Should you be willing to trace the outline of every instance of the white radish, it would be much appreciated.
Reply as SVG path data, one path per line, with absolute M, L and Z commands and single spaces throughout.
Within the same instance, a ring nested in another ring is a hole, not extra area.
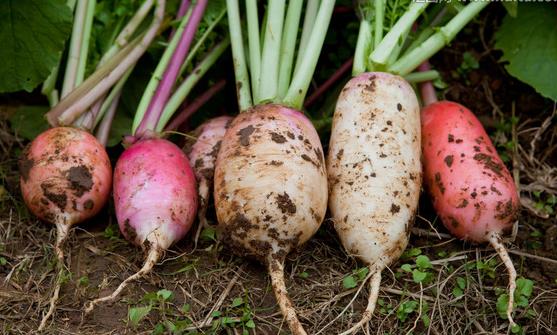
M 372 275 L 370 296 L 361 321 L 343 334 L 352 333 L 370 320 L 377 300 L 382 270 L 398 259 L 407 246 L 410 230 L 417 209 L 422 177 L 420 157 L 421 148 L 420 121 L 420 111 L 418 101 L 412 87 L 401 77 L 385 73 L 362 73 L 351 79 L 344 87 L 338 99 L 334 116 L 327 164 L 329 184 L 329 205 L 335 228 L 347 253 L 360 259 L 368 266 Z

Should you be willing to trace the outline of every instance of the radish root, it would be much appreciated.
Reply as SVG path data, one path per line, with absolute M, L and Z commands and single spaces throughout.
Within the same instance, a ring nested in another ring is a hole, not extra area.
M 288 296 L 284 279 L 284 260 L 274 259 L 272 255 L 268 258 L 268 269 L 271 279 L 273 290 L 282 313 L 285 317 L 291 331 L 293 335 L 307 335 L 307 334 L 299 320 L 298 320 L 296 311 L 292 304 L 292 303 Z
M 508 300 L 508 304 L 506 313 L 511 327 L 515 325 L 512 315 L 514 303 L 514 292 L 516 288 L 516 280 L 517 274 L 514 266 L 506 249 L 497 233 L 492 233 L 490 236 L 489 241 L 496 251 L 502 260 L 507 269 L 509 277 Z
M 140 278 L 152 270 L 152 269 L 160 258 L 162 254 L 162 250 L 157 246 L 153 246 L 149 251 L 147 257 L 143 266 L 139 271 L 129 277 L 121 283 L 118 287 L 111 295 L 96 299 L 88 303 L 85 308 L 85 315 L 91 312 L 97 304 L 108 301 L 113 301 L 129 283 Z
M 360 321 L 353 326 L 349 329 L 339 335 L 348 335 L 354 333 L 358 329 L 363 326 L 370 321 L 374 311 L 378 297 L 381 280 L 381 271 L 374 270 L 370 266 L 370 271 L 376 271 L 372 276 L 370 282 L 370 292 L 367 306 Z
M 59 298 L 59 293 L 61 288 L 63 272 L 64 272 L 64 253 L 62 247 L 63 244 L 67 238 L 70 226 L 65 224 L 64 222 L 60 222 L 56 224 L 57 232 L 56 242 L 54 248 L 57 258 L 57 272 L 56 277 L 55 288 L 52 296 L 50 300 L 49 309 L 42 319 L 38 329 L 38 331 L 42 331 L 46 325 L 46 323 L 54 313 L 56 307 L 56 303 Z

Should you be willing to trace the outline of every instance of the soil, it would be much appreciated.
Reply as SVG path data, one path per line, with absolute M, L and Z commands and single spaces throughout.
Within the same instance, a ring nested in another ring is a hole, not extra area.
M 57 309 L 45 332 L 49 334 L 149 334 L 158 329 L 181 327 L 183 334 L 288 334 L 288 328 L 278 309 L 265 267 L 253 260 L 236 257 L 210 234 L 203 234 L 196 250 L 190 235 L 169 250 L 149 276 L 128 286 L 116 304 L 98 306 L 89 316 L 82 315 L 82 307 L 88 300 L 111 293 L 122 280 L 139 269 L 143 260 L 141 250 L 127 242 L 119 232 L 111 205 L 101 215 L 74 228 L 65 246 L 69 277 L 63 284 Z M 385 334 L 507 334 L 507 322 L 496 313 L 497 298 L 506 289 L 508 277 L 494 250 L 487 245 L 473 245 L 453 239 L 439 222 L 428 199 L 424 195 L 408 247 L 415 255 L 403 257 L 384 273 L 378 306 L 369 327 L 359 332 Z M 464 104 L 478 115 L 499 149 L 511 138 L 496 134 L 496 126 L 511 117 L 512 109 L 518 118 L 518 147 L 524 151 L 507 164 L 518 175 L 523 188 L 522 197 L 537 201 L 531 186 L 557 166 L 555 123 L 541 134 L 534 149 L 531 144 L 538 128 L 553 111 L 553 104 L 539 96 L 533 89 L 509 76 L 498 60 L 501 54 L 493 48 L 493 33 L 505 12 L 494 6 L 463 32 L 451 45 L 432 59 L 432 65 L 441 72 L 447 87 L 442 93 L 444 98 Z M 54 254 L 55 228 L 41 222 L 28 213 L 19 194 L 17 159 L 26 143 L 11 132 L 7 119 L 17 105 L 45 102 L 38 93 L 28 94 L 21 93 L 0 97 L 0 301 L 0 334 L 35 334 L 42 315 L 46 312 L 55 277 Z M 346 329 L 360 318 L 367 301 L 367 287 L 357 294 L 359 287 L 343 285 L 344 279 L 363 265 L 343 252 L 330 220 L 326 220 L 312 240 L 287 257 L 285 271 L 290 296 L 308 333 L 335 334 Z M 525 306 L 518 307 L 515 317 L 525 334 L 557 334 L 557 220 L 554 214 L 545 219 L 525 207 L 520 213 L 516 238 L 506 243 L 519 276 L 534 280 L 534 289 Z M 414 264 L 417 250 L 434 262 L 426 284 L 416 284 L 409 273 L 400 269 L 404 263 Z M 464 52 L 470 52 L 479 62 L 479 68 L 457 73 Z M 133 307 L 150 306 L 151 312 L 135 326 L 127 318 Z M 161 289 L 172 290 L 172 297 L 166 301 L 148 298 Z M 240 133 L 243 145 L 249 145 L 250 128 Z M 463 295 L 454 294 L 459 278 L 464 278 Z M 208 208 L 209 223 L 215 224 L 214 209 Z M 349 10 L 340 12 L 340 23 L 352 14 Z M 85 174 L 76 174 L 78 185 L 86 187 L 81 181 Z M 292 210 L 284 198 L 281 203 L 288 213 Z M 120 149 L 110 151 L 114 160 Z M 333 54 L 337 49 L 324 50 Z M 326 67 L 326 60 L 318 66 Z

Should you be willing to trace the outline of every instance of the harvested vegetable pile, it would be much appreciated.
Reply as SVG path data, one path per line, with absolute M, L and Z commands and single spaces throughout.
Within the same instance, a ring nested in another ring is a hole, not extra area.
M 254 162 L 280 161 L 257 152 L 258 134 L 273 133 L 250 118 L 257 114 L 272 117 L 295 130 L 309 126 L 306 118 L 286 107 L 277 107 L 262 96 L 272 91 L 284 92 L 292 78 L 277 81 L 277 88 L 254 84 L 254 77 L 247 78 L 254 100 L 244 106 L 228 43 L 229 36 L 225 2 L 209 0 L 187 56 L 173 80 L 161 80 L 172 56 L 171 36 L 182 34 L 192 13 L 184 10 L 189 1 L 167 1 L 161 27 L 138 61 L 102 92 L 97 84 L 89 86 L 104 100 L 80 109 L 87 115 L 74 120 L 86 128 L 94 125 L 93 135 L 101 136 L 113 168 L 126 150 L 120 143 L 124 134 L 130 149 L 142 143 L 156 142 L 152 166 L 163 175 L 175 159 L 188 173 L 184 180 L 169 174 L 168 184 L 184 183 L 190 197 L 197 177 L 199 210 L 188 207 L 196 201 L 181 204 L 189 215 L 182 231 L 173 231 L 172 240 L 156 249 L 157 261 L 145 256 L 158 237 L 133 226 L 142 236 L 126 229 L 126 218 L 134 214 L 121 209 L 112 197 L 94 218 L 73 225 L 63 246 L 64 262 L 58 262 L 56 229 L 30 213 L 21 194 L 19 162 L 29 141 L 49 127 L 42 117 L 57 100 L 66 69 L 61 67 L 58 80 L 40 85 L 58 63 L 66 65 L 68 43 L 54 41 L 72 33 L 72 11 L 59 10 L 67 1 L 55 0 L 48 6 L 39 1 L 25 0 L 17 13 L 26 13 L 26 7 L 39 6 L 45 16 L 57 12 L 56 28 L 36 12 L 36 18 L 14 15 L 26 22 L 39 22 L 52 39 L 42 63 L 21 73 L 30 80 L 22 80 L 13 72 L 0 72 L 0 95 L 0 334 L 36 334 L 55 292 L 55 284 L 60 284 L 59 297 L 43 328 L 46 334 L 288 334 L 299 325 L 290 313 L 293 307 L 306 334 L 339 334 L 357 325 L 354 334 L 551 334 L 557 332 L 557 114 L 554 89 L 520 62 L 544 60 L 543 71 L 552 73 L 554 25 L 533 24 L 555 19 L 546 14 L 556 6 L 540 10 L 523 4 L 506 9 L 499 4 L 490 4 L 445 47 L 429 59 L 433 70 L 421 79 L 432 79 L 438 98 L 466 106 L 484 127 L 500 158 L 517 186 L 520 205 L 515 226 L 506 222 L 501 236 L 517 274 L 512 317 L 516 325 L 509 325 L 508 272 L 493 246 L 451 236 L 454 231 L 443 226 L 444 217 L 427 193 L 427 182 L 418 202 L 404 211 L 385 194 L 386 214 L 411 216 L 416 204 L 415 223 L 402 232 L 409 235 L 407 248 L 377 268 L 358 255 L 335 230 L 335 213 L 328 211 L 318 231 L 302 245 L 295 240 L 279 255 L 289 299 L 284 301 L 268 274 L 278 269 L 262 256 L 269 249 L 238 249 L 239 238 L 231 243 L 214 207 L 212 179 L 215 163 L 219 179 L 234 171 L 234 183 L 252 173 L 246 168 L 229 167 L 218 152 L 223 145 L 231 156 L 253 150 Z M 330 142 L 336 100 L 351 77 L 350 70 L 362 17 L 351 1 L 337 1 L 302 111 L 318 132 L 324 156 L 338 154 L 340 141 Z M 118 33 L 144 3 L 152 3 L 145 20 L 129 38 L 130 50 L 150 28 L 158 1 L 97 1 L 83 82 L 92 77 Z M 301 189 L 294 192 L 277 177 L 268 186 L 284 192 L 271 197 L 273 221 L 280 222 L 294 204 L 299 215 L 306 205 L 325 201 L 327 193 L 300 202 L 293 196 L 306 197 Z M 46 36 L 19 35 L 25 24 L 15 20 L 11 32 L 29 40 L 27 54 L 12 43 L 2 51 L 8 64 L 23 64 L 39 53 L 36 43 L 47 43 Z M 83 308 L 89 301 L 111 295 L 125 279 L 140 271 L 146 260 L 151 271 L 122 290 L 114 301 L 99 303 L 86 315 Z M 384 37 L 410 1 L 385 2 Z M 248 23 L 243 21 L 246 68 L 254 68 L 252 49 L 258 41 L 265 50 L 265 32 L 248 42 Z M 358 326 L 367 306 L 371 279 L 380 287 L 370 321 Z M 279 149 L 293 141 L 286 129 L 263 144 Z M 167 83 L 169 96 L 156 108 L 149 106 L 159 83 Z M 542 39 L 544 50 L 526 55 L 511 42 L 523 39 L 530 51 Z M 307 11 L 318 11 L 319 1 L 308 1 L 300 10 L 300 36 Z M 515 28 L 519 19 L 538 28 L 544 39 Z M 310 168 L 319 163 L 319 154 L 307 151 L 308 160 L 288 162 Z M 275 24 L 260 5 L 258 15 L 260 28 Z M 241 19 L 255 14 L 240 0 Z M 317 174 L 298 170 L 309 186 Z M 89 91 L 83 90 L 66 102 L 73 106 Z M 319 148 L 319 141 L 306 129 L 311 146 Z M 6 41 L 6 27 L 0 19 L 0 41 Z M 249 120 L 258 130 L 243 137 Z M 152 220 L 136 224 L 151 229 L 158 223 Z M 237 208 L 226 208 L 218 214 L 222 221 L 224 212 L 240 213 Z M 362 182 L 342 188 L 366 190 Z M 107 114 L 111 121 L 102 131 L 102 116 Z M 150 202 L 162 201 L 164 196 L 155 192 Z M 436 168 L 456 167 L 454 159 Z M 229 129 L 234 141 L 221 142 Z M 264 109 L 272 111 L 248 111 L 252 104 Z M 262 190 L 259 195 L 258 206 L 267 201 Z M 347 145 L 338 161 L 349 158 Z M 159 178 L 152 173 L 138 184 Z M 408 98 L 400 104 L 405 108 L 414 102 Z M 288 21 L 289 5 L 284 7 L 284 19 Z M 185 82 L 185 94 L 175 94 Z M 301 107 L 305 91 L 294 105 Z M 0 13 L 7 13 L 7 7 L 0 3 Z M 419 25 L 415 32 L 429 35 Z M 145 211 L 166 209 L 144 206 Z M 187 154 L 192 171 L 185 168 Z M 295 54 L 290 71 L 295 74 Z M 241 258 L 247 251 L 256 257 Z M 76 200 L 76 208 L 88 207 Z M 249 139 L 252 149 L 241 144 Z M 261 75 L 274 71 L 261 68 Z M 169 215 L 167 222 L 179 222 Z M 192 9 L 201 1 L 191 1 Z M 119 180 L 126 175 L 119 169 Z

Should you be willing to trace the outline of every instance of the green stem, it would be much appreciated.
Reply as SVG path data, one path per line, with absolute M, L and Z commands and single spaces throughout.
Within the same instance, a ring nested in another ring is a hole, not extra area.
M 134 68 L 135 67 L 131 67 L 122 77 L 116 84 L 112 89 L 103 102 L 100 109 L 98 114 L 95 119 L 93 129 L 97 127 L 99 123 L 103 118 L 103 117 L 110 107 L 116 96 L 120 94 L 122 90 L 124 85 L 131 74 Z
M 294 69 L 294 73 L 298 72 L 301 62 L 312 32 L 319 7 L 319 0 L 308 0 L 305 13 L 303 27 L 297 54 L 296 63 Z
M 196 84 L 218 59 L 230 44 L 230 40 L 227 38 L 221 42 L 211 51 L 207 55 L 204 59 L 180 85 L 169 99 L 160 117 L 156 128 L 156 132 L 162 132 L 167 123 L 178 109 L 187 96 Z
M 383 39 L 380 44 L 376 44 L 374 50 L 370 56 L 368 64 L 372 67 L 370 70 L 377 69 L 382 70 L 385 66 L 391 54 L 402 36 L 408 32 L 413 24 L 422 12 L 424 11 L 428 4 L 427 2 L 413 2 L 405 13 L 396 23 Z
M 203 34 L 197 41 L 196 43 L 188 54 L 180 70 L 180 76 L 182 76 L 186 69 L 191 63 L 193 59 L 202 46 L 205 42 L 210 34 L 218 24 L 224 17 L 226 13 L 226 9 L 224 7 L 217 17 L 210 25 Z
M 429 70 L 429 71 L 418 72 L 414 72 L 404 76 L 405 80 L 411 83 L 416 83 L 430 81 L 434 80 L 440 77 L 440 75 L 437 71 L 433 70 Z
M 132 126 L 132 134 L 134 134 L 139 126 L 156 91 L 159 83 L 165 71 L 176 48 L 187 23 L 192 13 L 192 8 L 190 8 L 187 14 L 183 17 L 177 30 L 164 52 L 151 78 L 146 87 L 135 114 Z
M 374 45 L 378 45 L 380 44 L 383 37 L 384 21 L 385 4 L 385 0 L 375 0 L 375 18 L 374 41 Z
M 277 98 L 278 88 L 278 76 L 280 60 L 280 52 L 285 10 L 285 1 L 281 0 L 270 0 L 267 9 L 269 13 L 267 24 L 265 28 L 265 37 L 263 45 L 261 67 L 261 79 L 259 83 L 259 94 L 258 99 L 254 101 L 257 104 L 267 101 L 272 101 Z
M 290 1 L 288 7 L 284 28 L 282 41 L 279 72 L 278 91 L 278 97 L 280 98 L 284 97 L 287 92 L 291 77 L 294 58 L 294 52 L 297 40 L 297 36 L 302 9 L 303 1 Z
M 245 61 L 244 46 L 241 29 L 238 0 L 227 0 L 227 8 L 229 27 L 234 69 L 235 74 L 239 108 L 241 112 L 247 110 L 253 105 L 251 97 L 249 75 Z
M 85 75 L 89 45 L 91 34 L 92 27 L 96 4 L 96 0 L 88 0 L 87 4 L 86 15 L 85 20 L 83 24 L 84 26 L 81 41 L 80 53 L 78 62 L 77 71 L 75 82 L 75 86 L 79 85 L 83 82 Z
M 355 50 L 354 61 L 352 71 L 352 75 L 355 76 L 365 72 L 366 70 L 366 57 L 369 53 L 373 46 L 373 42 L 371 38 L 372 28 L 371 24 L 363 17 L 360 24 L 357 42 Z
M 489 1 L 470 2 L 467 6 L 443 27 L 430 37 L 426 41 L 393 64 L 390 68 L 390 72 L 404 76 L 415 69 L 424 61 L 429 58 L 452 40 L 460 30 L 484 8 L 489 4 Z
M 63 98 L 76 87 L 76 79 L 78 70 L 80 54 L 81 42 L 83 35 L 83 31 L 84 27 L 83 23 L 87 14 L 87 0 L 78 0 L 77 5 L 75 10 L 74 23 L 73 25 L 68 56 L 64 77 L 61 96 Z
M 257 4 L 257 0 L 246 0 L 247 23 L 248 35 L 249 62 L 249 66 L 251 77 L 251 86 L 253 98 L 254 100 L 258 100 L 259 96 L 259 91 L 258 91 L 260 79 L 261 53 L 260 44 L 258 11 Z
M 285 104 L 297 109 L 301 109 L 303 105 L 303 101 L 305 96 L 315 69 L 326 34 L 335 4 L 335 0 L 322 0 L 310 38 L 303 54 L 303 58 L 301 62 L 299 71 L 295 72 L 293 79 L 284 100 Z
M 407 40 L 407 38 L 411 30 L 407 30 L 401 35 L 391 53 L 387 61 L 387 67 L 393 64 L 398 58 Z

